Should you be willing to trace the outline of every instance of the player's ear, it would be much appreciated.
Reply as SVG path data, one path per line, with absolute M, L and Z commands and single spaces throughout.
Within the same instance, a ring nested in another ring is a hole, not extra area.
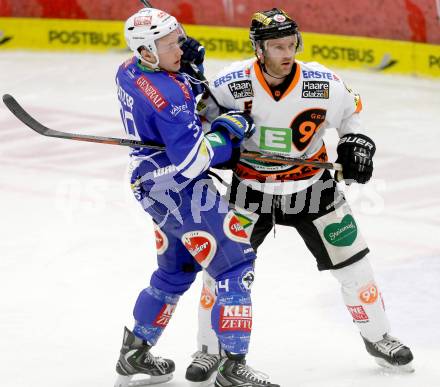
M 256 55 L 258 59 L 261 63 L 264 63 L 264 57 L 263 50 L 260 44 L 261 43 L 257 43 L 256 48 Z
M 150 63 L 155 63 L 156 61 L 156 59 L 154 55 L 148 50 L 144 46 L 139 48 L 139 51 L 143 60 Z

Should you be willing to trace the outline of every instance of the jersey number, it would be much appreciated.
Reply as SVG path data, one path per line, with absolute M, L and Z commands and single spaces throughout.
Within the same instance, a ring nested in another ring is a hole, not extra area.
M 309 144 L 313 136 L 320 126 L 325 120 L 326 114 L 326 110 L 317 108 L 306 110 L 299 114 L 292 122 L 290 126 L 292 130 L 292 141 L 296 148 L 300 151 L 304 150 Z
M 126 132 L 128 135 L 137 140 L 141 140 L 135 123 L 133 115 L 131 111 L 125 110 L 121 103 L 120 110 L 121 118 Z

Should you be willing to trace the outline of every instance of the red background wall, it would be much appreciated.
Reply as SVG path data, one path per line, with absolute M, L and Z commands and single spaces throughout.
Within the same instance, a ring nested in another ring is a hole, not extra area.
M 341 0 L 155 0 L 151 2 L 157 7 L 167 11 L 175 16 L 183 23 L 196 24 L 237 26 L 247 27 L 253 11 L 269 9 L 275 6 L 282 7 L 298 22 L 302 31 L 349 35 L 364 36 L 440 44 L 440 22 L 435 0 L 359 0 L 355 1 Z M 139 1 L 110 0 L 0 0 L 0 16 L 93 19 L 124 20 L 142 6 Z

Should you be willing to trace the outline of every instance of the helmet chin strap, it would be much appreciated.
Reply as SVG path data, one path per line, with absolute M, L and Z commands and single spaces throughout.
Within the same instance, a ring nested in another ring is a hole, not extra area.
M 143 65 L 152 69 L 153 70 L 157 71 L 160 70 L 159 64 L 159 60 L 158 56 L 155 52 L 151 51 L 148 50 L 150 54 L 151 54 L 154 56 L 155 62 L 153 63 L 148 61 L 143 58 L 141 54 L 137 55 Z

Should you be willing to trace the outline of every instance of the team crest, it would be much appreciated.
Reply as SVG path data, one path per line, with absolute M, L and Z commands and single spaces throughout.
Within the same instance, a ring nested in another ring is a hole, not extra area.
M 203 268 L 207 268 L 212 260 L 217 250 L 217 246 L 215 238 L 210 234 L 204 231 L 194 231 L 183 234 L 181 240 L 184 245 L 194 258 Z
M 231 211 L 229 211 L 225 218 L 223 222 L 223 230 L 228 238 L 236 242 L 244 243 L 249 242 L 249 238 L 240 221 L 235 214 Z
M 164 254 L 167 249 L 169 244 L 168 239 L 165 233 L 159 228 L 157 224 L 154 223 L 154 228 L 155 238 L 156 242 L 157 254 L 160 255 Z
M 240 280 L 240 286 L 243 290 L 247 291 L 250 291 L 254 281 L 255 276 L 253 270 L 248 270 L 243 273 L 242 274 Z

